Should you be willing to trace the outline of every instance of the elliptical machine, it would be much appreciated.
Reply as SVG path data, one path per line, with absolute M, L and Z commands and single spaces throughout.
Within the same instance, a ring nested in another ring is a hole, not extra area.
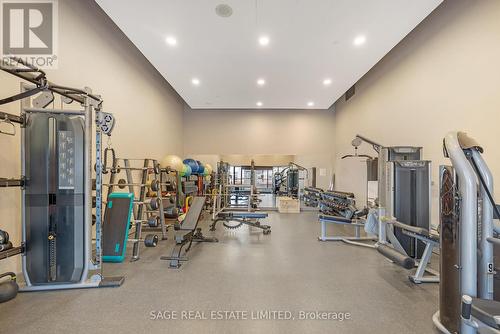
M 440 264 L 441 272 L 439 310 L 433 317 L 434 324 L 441 332 L 466 334 L 481 333 L 500 333 L 500 305 L 498 293 L 494 294 L 494 278 L 496 267 L 494 261 L 494 247 L 500 247 L 500 239 L 493 236 L 500 232 L 500 226 L 493 223 L 494 213 L 496 218 L 500 217 L 498 210 L 493 198 L 493 177 L 481 155 L 483 150 L 476 141 L 462 132 L 450 132 L 444 139 L 444 155 L 451 160 L 452 166 L 440 166 Z M 500 286 L 496 291 L 500 292 Z

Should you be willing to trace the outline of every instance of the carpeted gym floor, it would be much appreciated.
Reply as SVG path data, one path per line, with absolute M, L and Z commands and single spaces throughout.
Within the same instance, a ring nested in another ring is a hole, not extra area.
M 319 226 L 316 212 L 306 212 L 299 214 L 285 214 L 271 213 L 268 221 L 272 227 L 272 234 L 264 236 L 260 231 L 244 227 L 237 230 L 226 230 L 221 224 L 215 234 L 219 239 L 219 244 L 195 244 L 189 254 L 190 260 L 177 270 L 168 269 L 168 262 L 159 260 L 160 255 L 169 255 L 173 240 L 162 241 L 156 249 L 144 249 L 141 260 L 133 263 L 105 264 L 105 275 L 126 275 L 124 286 L 117 288 L 44 292 L 19 294 L 15 300 L 0 305 L 0 328 L 2 333 L 123 333 L 159 332 L 172 333 L 339 333 L 435 333 L 431 318 L 438 305 L 438 284 L 414 285 L 407 280 L 408 272 L 392 264 L 374 250 L 337 243 L 317 241 Z M 326 317 L 330 319 L 302 320 L 306 314 L 310 317 Z

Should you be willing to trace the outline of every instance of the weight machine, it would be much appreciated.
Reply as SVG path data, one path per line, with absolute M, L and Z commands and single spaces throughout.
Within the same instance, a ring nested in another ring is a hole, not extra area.
M 114 123 L 114 115 L 103 112 L 103 101 L 101 97 L 92 93 L 89 88 L 78 89 L 61 86 L 48 81 L 43 71 L 24 62 L 20 59 L 12 58 L 14 65 L 1 64 L 0 69 L 23 80 L 19 94 L 0 100 L 1 105 L 21 100 L 21 112 L 20 116 L 3 113 L 3 119 L 21 124 L 21 140 L 22 178 L 15 183 L 22 187 L 22 266 L 25 284 L 20 291 L 31 291 L 118 286 L 123 283 L 125 277 L 104 277 L 102 271 L 101 245 L 102 231 L 102 163 L 101 158 L 102 136 L 111 134 Z M 94 249 L 92 242 L 92 137 L 95 133 L 96 172 L 95 229 L 96 240 Z M 55 100 L 54 93 L 61 98 L 61 109 L 48 108 Z M 62 106 L 77 102 L 81 108 L 62 109 Z
M 492 174 L 482 156 L 483 148 L 473 139 L 463 132 L 449 132 L 443 140 L 444 155 L 451 160 L 452 166 L 440 166 L 440 233 L 441 249 L 440 256 L 441 278 L 439 300 L 439 311 L 434 314 L 433 320 L 437 328 L 444 333 L 472 334 L 477 333 L 500 333 L 500 288 L 497 270 L 499 266 L 498 258 L 500 225 L 492 219 L 500 219 L 500 213 L 493 197 L 494 182 Z
M 424 283 L 439 282 L 439 273 L 428 267 L 433 251 L 439 244 L 439 237 L 430 230 L 430 204 L 431 196 L 430 161 L 421 160 L 422 148 L 418 147 L 405 146 L 385 147 L 358 134 L 352 142 L 356 153 L 341 158 L 363 157 L 367 159 L 367 180 L 373 179 L 375 163 L 378 185 L 376 203 L 362 214 L 357 213 L 352 207 L 341 205 L 341 213 L 347 213 L 338 216 L 324 215 L 318 216 L 322 231 L 319 241 L 342 241 L 349 244 L 373 248 L 396 264 L 408 269 L 412 269 L 417 266 L 416 274 L 408 276 L 413 283 Z M 331 223 L 355 227 L 355 237 L 331 236 L 326 236 L 326 225 Z M 363 142 L 369 143 L 378 154 L 378 159 L 367 155 L 358 155 L 357 149 Z M 369 235 L 364 237 L 359 234 L 362 227 Z M 365 240 L 374 240 L 376 244 L 365 244 Z M 339 205 L 346 201 L 340 199 L 336 201 Z
M 300 194 L 300 181 L 305 179 L 300 176 L 301 171 L 306 171 L 306 178 L 308 178 L 308 170 L 304 167 L 292 162 L 290 162 L 287 167 L 280 172 L 274 174 L 273 183 L 274 181 L 274 193 L 277 195 L 285 195 L 292 198 L 298 198 Z

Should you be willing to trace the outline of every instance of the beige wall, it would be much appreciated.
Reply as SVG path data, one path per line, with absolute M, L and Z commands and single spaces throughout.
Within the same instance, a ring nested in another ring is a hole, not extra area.
M 336 165 L 337 180 L 344 179 L 348 182 L 353 176 L 345 164 L 357 164 L 352 161 L 339 161 L 340 155 L 353 152 L 350 141 L 357 132 L 385 145 L 411 145 L 424 147 L 424 158 L 433 161 L 433 223 L 437 224 L 438 197 L 438 165 L 449 162 L 442 155 L 442 139 L 449 130 L 464 130 L 474 137 L 484 146 L 486 160 L 500 181 L 500 93 L 500 45 L 499 41 L 500 23 L 500 1 L 494 0 L 447 0 L 397 46 L 356 85 L 356 95 L 346 103 L 342 99 L 336 103 L 335 138 L 337 156 Z M 362 193 L 365 189 L 356 184 L 355 192 Z M 365 143 L 362 150 L 373 153 Z M 495 195 L 500 198 L 499 186 Z
M 295 162 L 304 164 L 307 168 L 316 167 L 324 170 L 326 174 L 318 177 L 318 187 L 328 187 L 333 170 L 334 135 L 333 131 L 334 117 L 333 109 L 329 110 L 193 110 L 186 107 L 184 135 L 184 151 L 186 156 L 201 154 L 257 156 L 282 155 L 295 156 Z
M 265 155 L 282 154 L 286 155 L 307 154 L 313 154 L 331 152 L 333 148 L 333 135 L 332 130 L 334 115 L 332 110 L 193 110 L 186 107 L 184 135 L 184 148 L 185 154 L 222 154 Z
M 65 0 L 59 2 L 59 69 L 48 71 L 49 79 L 60 84 L 77 87 L 88 86 L 103 96 L 106 111 L 114 113 L 117 121 L 112 140 L 119 156 L 142 158 L 146 156 L 160 158 L 169 153 L 182 155 L 183 149 L 182 143 L 183 102 L 167 83 L 147 61 L 135 47 L 100 9 L 92 0 Z M 17 245 L 20 239 L 20 192 L 16 189 L 2 189 L 0 195 L 0 228 L 8 230 Z M 0 177 L 15 177 L 20 175 L 20 137 L 0 136 Z M 1 96 L 19 93 L 19 80 L 1 72 L 0 77 Z M 5 261 L 0 261 L 0 272 L 7 270 L 19 271 L 19 256 Z M 19 114 L 19 104 L 2 106 L 2 111 Z

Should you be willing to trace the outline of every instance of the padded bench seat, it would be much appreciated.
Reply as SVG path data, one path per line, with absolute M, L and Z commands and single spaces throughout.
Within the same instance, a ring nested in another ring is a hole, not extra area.
M 194 197 L 192 204 L 189 209 L 183 221 L 179 226 L 179 230 L 184 231 L 194 231 L 197 226 L 199 219 L 205 203 L 205 197 Z
M 221 215 L 234 218 L 238 218 L 243 219 L 243 218 L 256 219 L 263 219 L 268 217 L 268 213 L 258 212 L 222 212 Z

